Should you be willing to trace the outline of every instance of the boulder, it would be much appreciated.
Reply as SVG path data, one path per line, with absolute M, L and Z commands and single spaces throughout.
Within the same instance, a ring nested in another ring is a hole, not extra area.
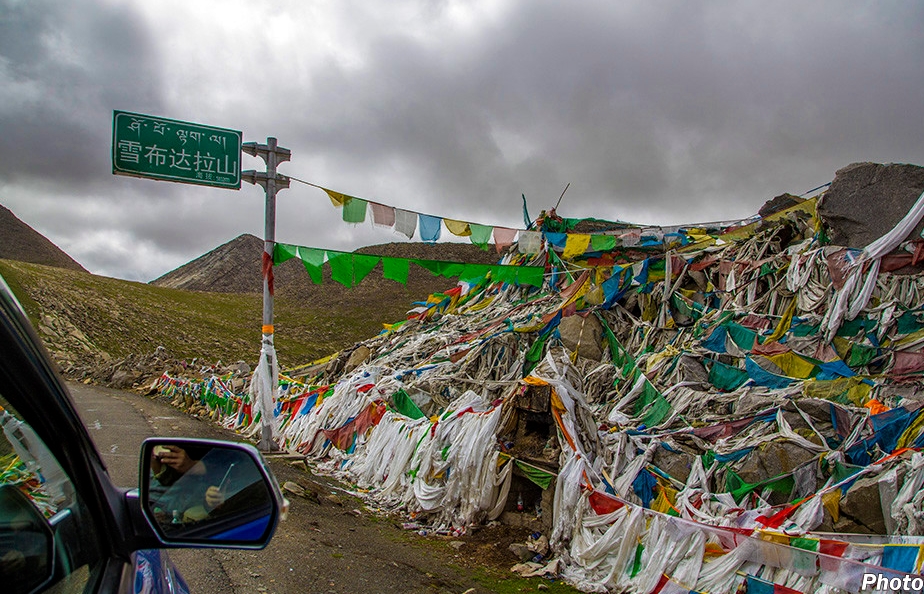
M 577 351 L 579 356 L 595 361 L 600 361 L 603 353 L 602 346 L 603 329 L 599 321 L 594 315 L 581 316 L 573 315 L 562 319 L 559 325 L 559 331 L 563 345 L 572 352 Z
M 863 248 L 893 229 L 896 225 L 910 210 L 924 190 L 924 167 L 906 164 L 855 163 L 838 170 L 830 187 L 820 200 L 817 209 L 818 214 L 827 228 L 832 244 L 855 248 Z M 918 237 L 924 226 L 922 221 L 908 237 Z M 870 216 L 874 210 L 876 216 Z
M 791 194 L 785 193 L 768 201 L 759 209 L 758 214 L 763 218 L 775 213 L 797 205 L 805 201 L 803 198 Z
M 680 359 L 680 363 L 683 382 L 687 382 L 704 384 L 708 384 L 709 378 L 709 374 L 704 365 L 699 360 L 692 356 L 688 355 L 682 355 Z
M 737 472 L 742 479 L 749 483 L 755 483 L 791 472 L 796 468 L 814 458 L 817 454 L 793 442 L 782 439 L 762 444 L 746 456 Z
M 366 345 L 361 345 L 351 353 L 344 367 L 344 373 L 348 373 L 361 365 L 371 355 L 371 351 Z
M 870 532 L 876 534 L 886 534 L 886 527 L 882 512 L 878 480 L 879 476 L 858 479 L 851 487 L 844 498 L 840 502 L 839 507 L 842 520 L 854 522 L 863 528 L 862 530 L 853 530 L 860 532 Z
M 677 443 L 671 444 L 673 451 L 671 451 L 662 446 L 656 449 L 652 458 L 652 464 L 673 478 L 684 483 L 688 480 L 691 468 L 694 460 L 696 456 L 681 450 Z

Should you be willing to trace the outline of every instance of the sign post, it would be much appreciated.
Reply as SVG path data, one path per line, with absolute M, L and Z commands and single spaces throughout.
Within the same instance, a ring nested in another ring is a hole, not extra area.
M 266 196 L 264 251 L 262 257 L 263 289 L 263 319 L 261 353 L 259 362 L 251 383 L 252 400 L 261 414 L 260 428 L 262 433 L 257 448 L 264 452 L 278 449 L 275 439 L 276 429 L 274 412 L 276 400 L 275 396 L 278 385 L 278 365 L 274 344 L 273 305 L 273 252 L 275 241 L 275 198 L 277 190 L 289 188 L 289 179 L 285 176 L 276 174 L 277 164 L 290 160 L 291 152 L 288 148 L 277 147 L 277 138 L 269 137 L 266 144 L 245 143 L 241 149 L 248 154 L 262 158 L 266 162 L 266 173 L 249 170 L 242 173 L 242 179 L 253 184 L 259 184 L 264 188 Z
M 113 121 L 112 164 L 114 174 L 131 176 L 232 189 L 240 189 L 241 179 L 241 132 L 164 118 L 114 110 Z
M 291 151 L 277 146 L 276 138 L 269 137 L 266 144 L 242 143 L 242 132 L 132 112 L 113 111 L 112 164 L 113 174 L 239 190 L 243 179 L 253 184 L 260 184 L 266 192 L 264 250 L 262 258 L 264 298 L 261 353 L 258 365 L 251 382 L 250 392 L 253 406 L 261 415 L 259 449 L 263 451 L 277 450 L 275 416 L 276 391 L 278 387 L 278 364 L 273 339 L 273 250 L 275 242 L 275 198 L 277 190 L 289 188 L 289 178 L 276 173 L 277 164 L 290 160 Z M 263 158 L 267 166 L 266 172 L 241 171 L 241 151 Z

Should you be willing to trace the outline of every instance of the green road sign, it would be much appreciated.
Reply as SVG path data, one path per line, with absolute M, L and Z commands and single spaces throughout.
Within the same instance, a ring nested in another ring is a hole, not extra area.
M 152 116 L 114 110 L 113 120 L 112 165 L 114 174 L 212 186 L 217 187 L 239 189 L 241 184 L 241 152 L 242 132 Z

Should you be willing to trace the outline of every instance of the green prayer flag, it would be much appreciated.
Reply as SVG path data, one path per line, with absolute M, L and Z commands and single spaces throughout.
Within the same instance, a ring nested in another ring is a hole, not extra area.
M 466 264 L 459 275 L 460 280 L 468 282 L 475 282 L 485 277 L 490 271 L 490 266 L 478 264 Z
M 704 469 L 708 470 L 715 461 L 715 452 L 710 449 L 705 453 L 701 455 L 702 463 L 703 463 Z
M 378 256 L 359 254 L 353 254 L 353 281 L 356 286 L 377 266 L 381 258 Z
M 744 370 L 724 364 L 717 360 L 712 360 L 709 369 L 709 374 L 708 379 L 710 383 L 720 390 L 728 392 L 734 391 L 740 387 L 750 379 L 748 373 Z
M 724 324 L 730 337 L 739 348 L 745 351 L 749 351 L 753 350 L 757 337 L 757 335 L 755 331 L 734 322 L 729 322 Z
M 312 280 L 313 284 L 323 284 L 323 269 L 319 266 L 314 266 L 303 260 L 303 265 Z
M 306 264 L 320 268 L 326 260 L 326 251 L 322 249 L 306 247 L 297 247 L 297 253 L 300 259 Z
M 630 568 L 629 575 L 634 578 L 641 570 L 643 553 L 645 547 L 640 541 L 637 545 L 633 561 L 632 567 Z
M 329 257 L 328 262 L 330 266 L 332 279 L 346 287 L 352 287 L 353 283 L 353 259 L 351 254 L 339 253 L 337 256 Z
M 474 223 L 470 223 L 469 225 L 471 232 L 470 241 L 484 251 L 488 250 L 488 245 L 491 239 L 493 232 L 493 227 Z
M 278 265 L 296 256 L 297 250 L 297 246 L 287 244 L 277 243 L 274 245 L 273 256 L 273 261 L 274 265 Z
M 367 205 L 366 201 L 352 196 L 350 199 L 346 201 L 343 207 L 343 221 L 350 223 L 360 223 L 365 220 Z
M 877 349 L 863 345 L 857 344 L 853 344 L 850 350 L 849 360 L 846 363 L 851 367 L 861 367 L 870 363 L 877 353 Z
M 440 276 L 447 278 L 457 277 L 462 273 L 466 266 L 464 263 L 450 262 L 442 262 L 440 269 Z
M 396 391 L 393 397 L 394 405 L 397 412 L 412 419 L 419 419 L 424 417 L 425 415 L 403 389 Z
M 524 377 L 528 376 L 538 363 L 542 356 L 545 344 L 551 333 L 550 333 L 536 340 L 531 346 L 525 357 L 523 376 Z
M 612 235 L 598 234 L 592 234 L 590 243 L 591 251 L 595 252 L 600 251 L 612 251 L 616 246 L 616 237 Z
M 726 489 L 732 496 L 736 502 L 740 502 L 743 498 L 753 491 L 767 489 L 775 492 L 788 494 L 791 493 L 794 486 L 794 480 L 792 474 L 790 473 L 756 483 L 746 483 L 735 471 L 729 470 L 726 475 Z
M 314 284 L 323 284 L 323 271 L 322 267 L 326 259 L 326 254 L 325 250 L 314 248 L 297 246 L 293 246 L 305 269 Z
M 513 460 L 519 470 L 532 482 L 544 490 L 549 488 L 550 484 L 556 475 L 549 472 L 527 464 L 515 459 Z
M 900 334 L 910 334 L 924 328 L 924 325 L 914 313 L 910 312 L 906 312 L 897 318 L 896 323 L 896 331 Z
M 427 270 L 434 275 L 439 276 L 442 269 L 441 262 L 437 261 L 421 259 L 411 259 L 410 261 Z
M 383 271 L 383 277 L 400 283 L 406 285 L 408 280 L 410 260 L 404 258 L 382 257 Z
M 646 411 L 642 419 L 643 423 L 649 427 L 658 426 L 670 413 L 672 408 L 668 400 L 658 393 L 654 399 L 651 405 Z
M 790 546 L 809 551 L 818 551 L 820 542 L 818 539 L 814 539 L 797 537 L 792 537 L 790 540 Z
M 491 276 L 493 281 L 498 282 L 502 282 L 512 284 L 516 281 L 516 267 L 497 265 L 491 267 Z
M 539 266 L 525 266 L 523 267 L 517 267 L 515 282 L 520 285 L 528 285 L 541 288 L 544 280 L 544 268 Z

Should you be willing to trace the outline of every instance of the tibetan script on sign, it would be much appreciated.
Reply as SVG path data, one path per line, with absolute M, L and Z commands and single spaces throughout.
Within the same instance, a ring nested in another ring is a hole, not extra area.
M 114 174 L 212 186 L 217 187 L 239 189 L 241 182 L 241 132 L 164 118 L 127 112 L 115 111 L 113 118 L 112 165 Z

